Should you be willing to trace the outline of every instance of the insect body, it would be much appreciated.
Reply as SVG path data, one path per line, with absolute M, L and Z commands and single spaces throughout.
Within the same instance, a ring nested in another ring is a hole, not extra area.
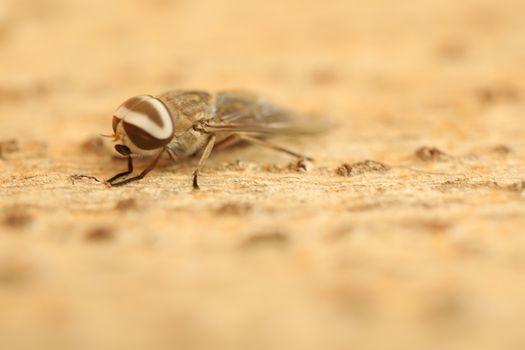
M 193 174 L 193 188 L 198 189 L 198 175 L 214 147 L 226 147 L 240 141 L 245 141 L 269 147 L 289 154 L 297 158 L 310 159 L 302 155 L 270 143 L 267 138 L 273 135 L 301 135 L 314 133 L 322 130 L 318 126 L 301 124 L 294 114 L 268 103 L 258 96 L 242 92 L 220 92 L 214 95 L 203 91 L 171 91 L 158 96 L 144 95 L 132 97 L 119 106 L 115 112 L 112 123 L 115 140 L 120 142 L 114 148 L 121 154 L 128 157 L 128 170 L 114 176 L 106 182 L 113 186 L 120 186 L 141 179 L 155 167 L 162 154 L 167 153 L 175 160 L 187 158 L 200 153 L 200 160 Z M 133 173 L 133 159 L 134 155 L 150 156 L 153 160 L 139 175 L 119 181 L 117 180 Z

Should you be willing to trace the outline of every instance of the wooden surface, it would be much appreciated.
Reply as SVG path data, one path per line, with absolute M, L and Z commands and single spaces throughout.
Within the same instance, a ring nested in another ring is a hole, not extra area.
M 525 310 L 525 182 L 525 34 L 523 1 L 347 1 L 129 1 L 3 0 L 0 4 L 0 339 L 2 349 L 380 349 L 524 349 Z M 191 190 L 191 173 L 196 162 L 159 168 L 139 183 L 114 190 L 80 174 L 106 178 L 125 168 L 123 160 L 115 159 L 97 135 L 110 132 L 112 111 L 127 97 L 143 93 L 156 94 L 172 88 L 224 89 L 239 88 L 255 91 L 289 108 L 336 122 L 338 127 L 321 137 L 279 142 L 316 158 L 305 169 L 286 156 L 254 146 L 213 154 L 202 176 L 200 193 Z

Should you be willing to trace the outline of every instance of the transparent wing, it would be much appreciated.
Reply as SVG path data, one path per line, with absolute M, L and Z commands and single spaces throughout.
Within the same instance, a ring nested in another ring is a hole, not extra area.
M 231 91 L 231 92 L 219 92 L 216 97 L 214 118 L 208 121 L 207 126 L 208 130 L 214 132 L 231 132 L 263 134 L 288 135 L 299 135 L 314 134 L 325 131 L 329 128 L 327 125 L 308 117 L 302 116 L 277 106 L 270 103 L 259 96 L 245 92 Z

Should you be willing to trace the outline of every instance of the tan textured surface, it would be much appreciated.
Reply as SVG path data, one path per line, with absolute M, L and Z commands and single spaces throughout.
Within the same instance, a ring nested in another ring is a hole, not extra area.
M 525 296 L 525 207 L 523 185 L 525 178 L 525 33 L 523 1 L 302 1 L 65 1 L 4 0 L 0 2 L 0 203 L 0 348 L 81 349 L 198 348 L 395 349 L 524 348 Z M 297 142 L 281 141 L 318 159 L 309 172 L 296 172 L 288 157 L 255 147 L 212 156 L 201 180 L 202 192 L 191 192 L 191 164 L 159 169 L 140 183 L 111 190 L 88 179 L 71 180 L 74 173 L 108 177 L 126 166 L 98 148 L 93 136 L 110 131 L 110 114 L 123 99 L 137 93 L 156 93 L 173 88 L 243 88 L 257 91 L 282 104 L 304 112 L 322 112 L 340 123 L 340 128 L 323 137 Z M 340 166 L 370 159 L 393 166 L 390 171 L 376 172 Z M 421 146 L 439 147 L 439 151 L 415 152 Z

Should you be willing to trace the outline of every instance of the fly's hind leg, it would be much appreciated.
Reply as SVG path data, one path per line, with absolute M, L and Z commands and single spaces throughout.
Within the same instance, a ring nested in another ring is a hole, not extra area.
M 197 190 L 201 189 L 200 188 L 198 184 L 198 176 L 200 171 L 204 165 L 211 153 L 215 144 L 216 139 L 216 135 L 212 134 L 211 134 L 208 139 L 206 145 L 199 161 L 197 167 L 193 173 L 193 189 Z
M 305 155 L 300 154 L 282 147 L 274 144 L 266 140 L 264 140 L 254 137 L 243 135 L 239 135 L 240 139 L 255 144 L 276 150 L 288 154 L 297 158 L 306 160 L 311 161 L 314 159 L 310 157 Z
M 235 145 L 243 140 L 237 135 L 239 134 L 233 134 L 220 141 L 215 143 L 214 150 L 220 150 L 228 148 Z

